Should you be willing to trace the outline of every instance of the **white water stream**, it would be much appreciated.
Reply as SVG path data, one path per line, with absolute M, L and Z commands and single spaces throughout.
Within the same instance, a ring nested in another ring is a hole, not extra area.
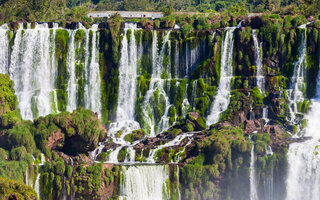
M 307 139 L 303 142 L 295 143 L 290 144 L 288 154 L 288 172 L 286 184 L 287 195 L 286 198 L 288 200 L 302 200 L 306 199 L 311 200 L 318 200 L 320 195 L 320 138 L 319 128 L 320 116 L 320 73 L 318 73 L 317 87 L 317 91 L 316 96 L 312 101 L 312 105 L 308 114 L 307 119 L 308 120 L 306 129 L 304 137 L 309 137 L 312 139 Z
M 306 60 L 307 42 L 307 38 L 306 25 L 308 24 L 306 24 L 299 27 L 302 31 L 300 44 L 299 49 L 299 56 L 298 60 L 294 63 L 294 72 L 292 77 L 291 78 L 291 83 L 290 88 L 287 92 L 289 103 L 289 108 L 290 116 L 288 116 L 288 119 L 291 123 L 295 123 L 297 110 L 297 103 L 303 101 L 304 96 L 303 91 L 305 86 L 304 81 L 304 75 L 306 67 Z
M 169 178 L 169 165 L 144 165 L 142 166 L 122 166 L 123 179 L 121 182 L 120 196 L 119 200 L 163 200 L 170 199 L 167 188 L 166 182 Z
M 258 40 L 256 32 L 256 30 L 252 30 L 252 34 L 254 43 L 255 54 L 256 64 L 255 62 L 256 68 L 256 72 L 257 86 L 260 90 L 261 92 L 265 92 L 265 78 L 263 75 L 263 61 L 262 46 L 262 42 L 259 43 Z
M 14 34 L 5 25 L 0 26 L 0 73 L 9 73 L 10 77 L 15 83 L 15 91 L 19 101 L 19 106 L 21 113 L 23 119 L 32 120 L 37 117 L 59 112 L 57 104 L 56 83 L 58 69 L 55 52 L 56 46 L 55 42 L 56 38 L 56 31 L 60 29 L 56 23 L 53 24 L 53 28 L 49 28 L 47 23 L 36 23 L 32 30 L 30 24 L 24 30 L 22 24 L 19 24 L 19 28 L 15 33 L 12 49 L 10 52 L 8 47 L 9 41 L 8 34 Z M 99 34 L 97 25 L 93 25 L 91 29 L 86 29 L 79 24 L 80 29 L 73 30 L 67 30 L 69 34 L 67 62 L 67 66 L 70 77 L 67 87 L 68 99 L 67 110 L 71 112 L 78 107 L 77 101 L 78 91 L 78 84 L 76 79 L 75 64 L 78 62 L 75 57 L 76 46 L 75 39 L 75 33 L 79 30 L 84 30 L 85 34 L 84 41 L 85 43 L 84 76 L 85 81 L 84 96 L 85 107 L 99 114 L 101 110 L 100 99 L 100 76 L 98 48 L 98 38 Z M 92 37 L 89 36 L 92 30 Z
M 210 112 L 207 118 L 207 126 L 209 126 L 219 121 L 220 113 L 226 110 L 229 104 L 230 98 L 230 87 L 233 71 L 233 67 L 232 63 L 233 59 L 234 32 L 235 28 L 237 27 L 227 27 L 225 33 L 224 38 L 221 50 L 221 59 L 220 78 L 218 90 L 216 94 L 215 98 L 211 106 Z

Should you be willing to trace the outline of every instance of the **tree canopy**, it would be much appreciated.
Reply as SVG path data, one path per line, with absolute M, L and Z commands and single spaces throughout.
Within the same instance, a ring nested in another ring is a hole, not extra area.
M 0 22 L 7 22 L 19 20 L 40 21 L 54 21 L 58 22 L 65 21 L 91 21 L 86 16 L 86 12 L 94 10 L 117 10 L 148 11 L 162 11 L 167 12 L 169 7 L 173 11 L 206 12 L 226 12 L 231 13 L 235 12 L 250 13 L 271 13 L 287 15 L 291 15 L 302 14 L 306 16 L 318 16 L 320 13 L 320 0 L 0 0 Z

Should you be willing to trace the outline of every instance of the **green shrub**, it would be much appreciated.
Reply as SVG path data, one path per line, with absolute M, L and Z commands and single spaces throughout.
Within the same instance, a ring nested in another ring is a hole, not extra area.
M 70 179 L 72 175 L 73 171 L 73 167 L 69 165 L 68 164 L 66 172 L 66 176 Z
M 160 21 L 159 20 L 155 20 L 154 23 L 154 27 L 157 29 L 161 28 L 160 27 Z
M 11 149 L 10 156 L 12 160 L 22 161 L 25 160 L 27 153 L 26 148 L 23 146 L 19 147 L 18 147 Z
M 60 161 L 56 162 L 56 163 L 54 167 L 55 173 L 61 175 L 63 175 L 65 172 L 65 165 L 63 161 Z
M 10 129 L 8 132 L 8 142 L 10 146 L 15 147 L 24 146 L 29 153 L 33 153 L 35 149 L 35 142 L 33 138 L 33 136 L 30 131 L 30 127 L 27 123 L 23 123 L 13 127 L 13 129 Z
M 193 30 L 193 26 L 191 25 L 185 25 L 182 27 L 182 31 L 185 36 Z
M 0 198 L 3 199 L 12 199 L 14 196 L 14 199 L 37 199 L 37 194 L 32 187 L 26 185 L 22 182 L 21 181 L 13 180 L 2 178 L 0 178 L 0 189 L 1 187 L 0 194 Z
M 9 153 L 5 150 L 2 148 L 0 148 L 0 161 L 3 161 L 9 159 Z
M 143 129 L 141 129 L 133 131 L 133 133 L 126 135 L 125 134 L 124 140 L 129 141 L 127 142 L 132 142 L 140 139 L 145 136 L 145 133 Z
M 299 16 L 294 17 L 291 22 L 293 24 L 291 25 L 295 27 L 298 26 L 302 25 L 306 23 L 307 23 L 307 21 L 305 17 L 306 16 L 301 15 L 297 15 Z

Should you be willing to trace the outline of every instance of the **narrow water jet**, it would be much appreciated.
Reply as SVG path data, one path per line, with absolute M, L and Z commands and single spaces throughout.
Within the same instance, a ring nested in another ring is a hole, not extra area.
M 257 86 L 260 90 L 261 92 L 265 92 L 265 78 L 263 75 L 263 57 L 262 46 L 262 42 L 259 43 L 258 40 L 256 32 L 256 30 L 252 30 L 252 34 L 254 43 L 255 57 L 256 61 L 255 66 L 256 64 L 256 74 Z
M 255 161 L 255 156 L 254 147 L 254 143 L 252 143 L 251 155 L 250 164 L 250 200 L 258 200 L 257 186 L 256 182 L 256 178 Z

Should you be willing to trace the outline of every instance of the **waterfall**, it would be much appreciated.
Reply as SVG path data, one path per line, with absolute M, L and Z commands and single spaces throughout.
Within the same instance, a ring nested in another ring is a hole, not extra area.
M 163 200 L 170 199 L 168 191 L 168 187 L 167 183 L 169 179 L 169 165 L 145 165 L 143 166 L 122 166 L 122 173 L 123 177 L 121 181 L 120 196 L 119 200 L 135 200 L 139 199 L 148 200 Z
M 28 167 L 27 167 L 25 175 L 25 184 L 28 185 L 29 185 L 29 180 Z
M 67 111 L 72 112 L 77 106 L 77 95 L 76 97 L 77 89 L 76 79 L 75 70 L 75 31 L 68 31 L 69 33 L 69 45 L 67 58 L 68 62 L 68 71 L 70 76 L 69 78 L 67 91 L 68 95 Z
M 7 73 L 7 69 L 9 58 L 8 60 L 9 53 L 8 31 L 8 28 L 6 24 L 0 26 L 0 73 Z
M 320 147 L 319 149 L 320 143 L 319 141 L 320 137 L 319 131 L 320 111 L 320 73 L 318 73 L 317 88 L 317 92 L 316 96 L 312 101 L 312 105 L 307 117 L 308 122 L 307 123 L 306 131 L 304 137 L 309 137 L 304 141 L 300 143 L 294 143 L 290 144 L 288 154 L 288 172 L 286 184 L 287 195 L 286 198 L 288 200 L 298 200 L 307 199 L 314 200 L 319 199 L 320 193 Z
M 110 153 L 108 161 L 113 163 L 118 162 L 118 154 L 121 149 L 125 146 L 129 146 L 128 148 L 129 158 L 124 159 L 127 162 L 134 162 L 135 152 L 130 143 L 124 140 L 125 135 L 129 134 L 134 130 L 140 129 L 140 126 L 138 122 L 134 120 L 135 112 L 136 95 L 137 75 L 137 70 L 138 48 L 136 42 L 134 32 L 138 29 L 136 23 L 125 23 L 124 34 L 122 38 L 121 47 L 121 52 L 119 72 L 119 96 L 116 115 L 116 122 L 110 124 L 109 129 L 109 133 L 113 139 L 114 142 L 120 145 Z M 121 138 L 116 138 L 116 132 L 122 131 Z M 139 51 L 141 51 L 142 45 L 139 44 Z M 128 36 L 130 39 L 128 42 Z M 130 32 L 130 35 L 127 34 Z
M 264 189 L 264 199 L 267 200 L 271 200 L 275 199 L 274 196 L 274 177 L 273 166 L 274 168 L 273 161 L 273 156 L 272 158 L 273 153 L 272 149 L 270 145 L 268 145 L 267 148 L 266 153 L 268 157 L 271 157 L 268 159 L 271 159 L 271 166 L 269 171 L 268 174 L 265 175 L 266 177 Z
M 296 143 L 290 144 L 288 154 L 288 175 L 286 183 L 287 193 L 287 200 L 298 200 L 307 199 L 314 200 L 319 199 L 320 191 L 320 151 L 319 147 L 320 145 L 319 138 L 320 140 L 319 131 L 320 109 L 320 103 L 319 99 L 315 99 L 312 104 L 311 110 L 308 116 L 308 120 L 305 137 L 313 137 L 309 140 L 305 141 L 301 143 Z
M 19 107 L 21 111 L 22 118 L 28 120 L 32 120 L 37 117 L 59 112 L 56 90 L 57 73 L 58 65 L 55 52 L 56 46 L 55 42 L 56 36 L 56 32 L 59 28 L 57 23 L 53 23 L 53 28 L 49 28 L 48 23 L 36 23 L 34 29 L 30 29 L 31 25 L 30 22 L 24 30 L 22 24 L 19 24 L 19 29 L 15 31 L 15 35 L 11 52 L 9 49 L 9 39 L 8 34 L 11 34 L 6 24 L 0 27 L 0 73 L 9 73 L 10 77 L 15 83 L 15 92 L 19 101 Z M 83 106 L 91 110 L 100 114 L 101 110 L 100 95 L 100 84 L 99 47 L 99 38 L 98 27 L 95 23 L 91 29 L 86 29 L 79 24 L 80 29 L 72 30 L 67 30 L 69 34 L 67 60 L 66 62 L 69 79 L 67 87 L 67 95 L 68 97 L 67 110 L 71 112 L 79 106 Z M 76 72 L 76 65 L 83 65 L 84 88 L 84 105 L 79 105 L 78 101 L 79 91 Z M 85 33 L 83 40 L 85 52 L 82 59 L 77 58 L 77 48 L 80 48 L 79 41 L 75 41 L 75 35 L 78 30 L 83 30 Z
M 150 129 L 149 134 L 151 137 L 167 129 L 169 126 L 168 112 L 170 107 L 169 100 L 168 96 L 165 90 L 165 86 L 168 80 L 161 78 L 161 74 L 165 71 L 163 64 L 163 60 L 165 49 L 167 42 L 170 47 L 170 42 L 169 38 L 171 31 L 168 31 L 163 40 L 163 44 L 161 48 L 159 55 L 158 52 L 158 42 L 157 33 L 155 30 L 153 34 L 152 51 L 152 61 L 153 66 L 152 70 L 153 70 L 149 88 L 145 97 L 142 108 L 143 108 L 144 121 L 146 122 Z M 158 101 L 159 104 L 163 104 L 165 108 L 165 112 L 161 117 L 160 122 L 157 123 L 155 119 L 155 115 L 152 107 L 150 106 L 155 106 L 153 101 Z M 153 99 L 154 95 L 154 92 L 158 92 L 158 99 Z
M 37 175 L 35 183 L 33 188 L 36 192 L 39 200 L 40 200 L 40 181 L 41 173 L 40 169 L 41 171 L 41 166 L 43 166 L 45 162 L 45 158 L 44 154 L 41 153 L 41 159 L 39 165 L 38 163 L 39 169 L 39 173 Z
M 289 105 L 289 109 L 290 115 L 288 120 L 294 123 L 295 119 L 296 119 L 295 114 L 298 112 L 297 107 L 297 103 L 301 101 L 303 101 L 303 97 L 304 79 L 304 71 L 306 67 L 306 60 L 307 42 L 307 38 L 306 25 L 308 24 L 306 24 L 299 27 L 302 31 L 300 44 L 298 52 L 299 52 L 299 56 L 298 60 L 294 63 L 294 73 L 291 79 L 290 89 L 287 91 L 288 95 Z
M 266 107 L 264 108 L 263 109 L 262 119 L 264 120 L 265 124 L 263 125 L 267 125 L 269 122 L 270 121 L 268 117 L 268 108 Z
M 120 83 L 119 84 L 119 96 L 117 110 L 117 121 L 130 120 L 134 120 L 135 106 L 136 95 L 137 73 L 137 47 L 135 39 L 134 31 L 137 30 L 137 23 L 126 23 L 125 26 L 124 35 L 122 40 L 121 55 L 120 59 L 119 76 Z M 127 41 L 127 34 L 128 30 L 131 30 L 130 41 Z
M 50 114 L 52 112 L 51 103 L 51 93 L 54 89 L 55 72 L 56 70 L 55 66 L 53 66 L 51 61 L 53 52 L 50 49 L 53 39 L 50 35 L 50 30 L 47 23 L 43 24 L 36 24 L 35 29 L 27 29 L 23 30 L 21 29 L 17 30 L 13 48 L 11 55 L 11 60 L 9 68 L 9 72 L 12 79 L 15 83 L 15 90 L 19 101 L 19 105 L 23 119 L 27 119 L 31 120 L 36 117 Z
M 263 75 L 263 62 L 262 45 L 262 41 L 259 45 L 256 33 L 256 30 L 252 30 L 252 34 L 254 43 L 255 56 L 256 62 L 256 71 L 257 87 L 261 90 L 259 91 L 264 92 L 265 90 L 265 79 Z
M 226 30 L 221 50 L 221 59 L 220 78 L 218 90 L 214 100 L 211 106 L 210 112 L 207 118 L 207 126 L 209 126 L 214 123 L 218 122 L 221 111 L 222 112 L 226 110 L 228 106 L 230 98 L 230 87 L 233 71 L 232 60 L 233 62 L 233 51 L 234 35 L 234 31 L 237 27 L 227 27 Z
M 184 99 L 182 103 L 182 110 L 181 108 L 182 112 L 182 116 L 186 116 L 188 112 L 190 109 L 190 103 L 188 99 L 188 95 L 187 93 L 189 85 L 187 83 L 186 85 L 185 93 L 184 95 Z
M 88 67 L 85 68 L 86 85 L 85 86 L 85 107 L 90 110 L 99 114 L 101 113 L 101 100 L 100 102 L 101 95 L 101 91 L 100 87 L 101 83 L 100 73 L 99 58 L 99 39 L 98 24 L 93 24 L 91 29 L 87 32 L 87 36 L 89 36 L 91 30 L 92 34 L 91 44 L 90 46 L 89 41 L 87 45 L 92 47 L 90 52 L 88 48 L 89 56 L 88 63 Z
M 155 155 L 157 151 L 167 147 L 175 146 L 179 145 L 182 141 L 184 139 L 188 137 L 189 138 L 193 136 L 193 133 L 190 133 L 186 132 L 188 133 L 183 133 L 177 136 L 172 140 L 171 141 L 166 143 L 162 145 L 160 145 L 156 148 L 151 150 L 149 154 L 149 157 L 147 158 L 147 162 L 155 163 L 156 162 L 154 158 Z
M 191 95 L 192 101 L 192 110 L 194 111 L 196 110 L 195 106 L 196 104 L 195 99 L 197 96 L 197 88 L 198 80 L 194 80 L 192 83 L 192 91 Z
M 252 143 L 251 155 L 250 166 L 250 200 L 258 200 L 257 188 L 255 187 L 257 186 L 256 183 L 256 179 L 255 162 L 255 158 L 254 147 L 254 143 Z

